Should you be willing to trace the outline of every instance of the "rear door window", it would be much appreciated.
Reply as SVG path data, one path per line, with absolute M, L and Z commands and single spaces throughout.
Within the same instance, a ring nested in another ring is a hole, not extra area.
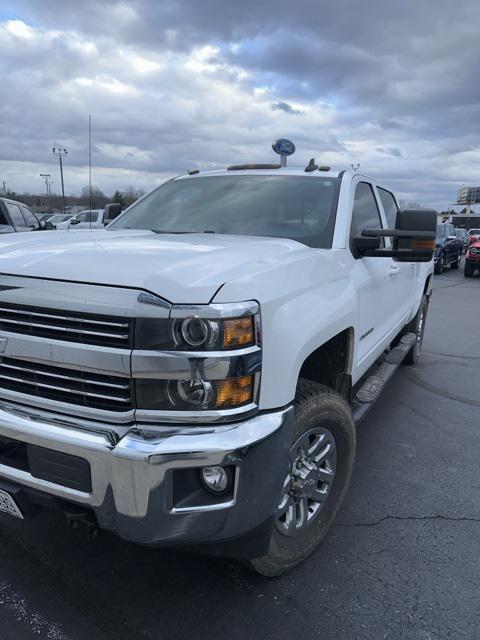
M 26 222 L 27 227 L 34 229 L 38 229 L 39 227 L 39 223 L 37 219 L 33 213 L 27 208 L 29 207 L 21 206 L 21 209 Z
M 398 210 L 398 206 L 392 193 L 382 188 L 378 187 L 378 194 L 379 194 L 387 221 L 388 228 L 393 229 L 395 228 L 396 216 Z

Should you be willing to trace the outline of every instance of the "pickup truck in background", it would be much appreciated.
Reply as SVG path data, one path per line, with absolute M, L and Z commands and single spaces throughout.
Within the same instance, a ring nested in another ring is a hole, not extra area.
M 102 209 L 94 209 L 90 210 L 84 210 L 62 222 L 58 222 L 54 227 L 59 230 L 66 229 L 72 230 L 81 229 L 99 229 L 104 228 L 105 224 L 104 219 L 105 211 Z
M 7 233 L 34 231 L 40 230 L 40 222 L 27 205 L 21 202 L 14 201 L 14 200 L 2 197 L 0 200 L 0 234 Z
M 456 234 L 454 225 L 450 223 L 437 224 L 436 241 L 436 245 L 434 257 L 435 273 L 439 274 L 443 273 L 445 267 L 449 266 L 453 269 L 458 269 L 460 264 L 461 259 L 463 252 L 463 241 Z
M 286 571 L 307 557 L 325 536 L 345 496 L 355 459 L 356 427 L 402 361 L 413 365 L 420 356 L 432 284 L 436 215 L 432 210 L 398 210 L 396 198 L 388 186 L 356 171 L 318 168 L 313 161 L 305 169 L 271 165 L 233 165 L 226 170 L 181 176 L 146 194 L 104 230 L 87 235 L 52 232 L 0 238 L 0 511 L 24 519 L 39 506 L 63 510 L 69 522 L 83 522 L 88 528 L 108 530 L 141 544 L 180 547 L 242 559 L 262 575 L 274 576 Z

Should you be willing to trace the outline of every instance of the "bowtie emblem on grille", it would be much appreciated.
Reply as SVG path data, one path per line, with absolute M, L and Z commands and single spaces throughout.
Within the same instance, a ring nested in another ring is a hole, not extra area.
M 8 341 L 8 339 L 4 338 L 0 338 L 0 353 L 4 353 L 6 349 Z

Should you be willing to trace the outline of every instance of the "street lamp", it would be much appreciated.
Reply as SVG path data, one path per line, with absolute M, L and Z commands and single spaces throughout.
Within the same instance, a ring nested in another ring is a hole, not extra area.
M 53 154 L 59 157 L 60 170 L 61 176 L 62 193 L 63 205 L 63 212 L 65 215 L 65 198 L 64 187 L 63 168 L 62 157 L 66 157 L 68 153 L 67 149 L 56 147 L 52 147 Z
M 40 173 L 40 176 L 45 179 L 46 190 L 48 202 L 48 207 L 50 213 L 51 207 L 51 199 L 50 182 L 51 174 Z

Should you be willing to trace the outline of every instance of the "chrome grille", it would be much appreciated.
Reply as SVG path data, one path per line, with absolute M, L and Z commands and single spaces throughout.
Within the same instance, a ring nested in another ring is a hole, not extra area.
M 122 348 L 130 348 L 132 344 L 132 320 L 107 316 L 39 308 L 1 303 L 0 308 L 0 330 L 16 333 L 72 342 Z
M 4 389 L 61 402 L 112 411 L 127 411 L 132 409 L 133 405 L 130 381 L 126 378 L 74 370 L 61 367 L 35 363 L 8 357 L 0 357 L 0 392 Z

